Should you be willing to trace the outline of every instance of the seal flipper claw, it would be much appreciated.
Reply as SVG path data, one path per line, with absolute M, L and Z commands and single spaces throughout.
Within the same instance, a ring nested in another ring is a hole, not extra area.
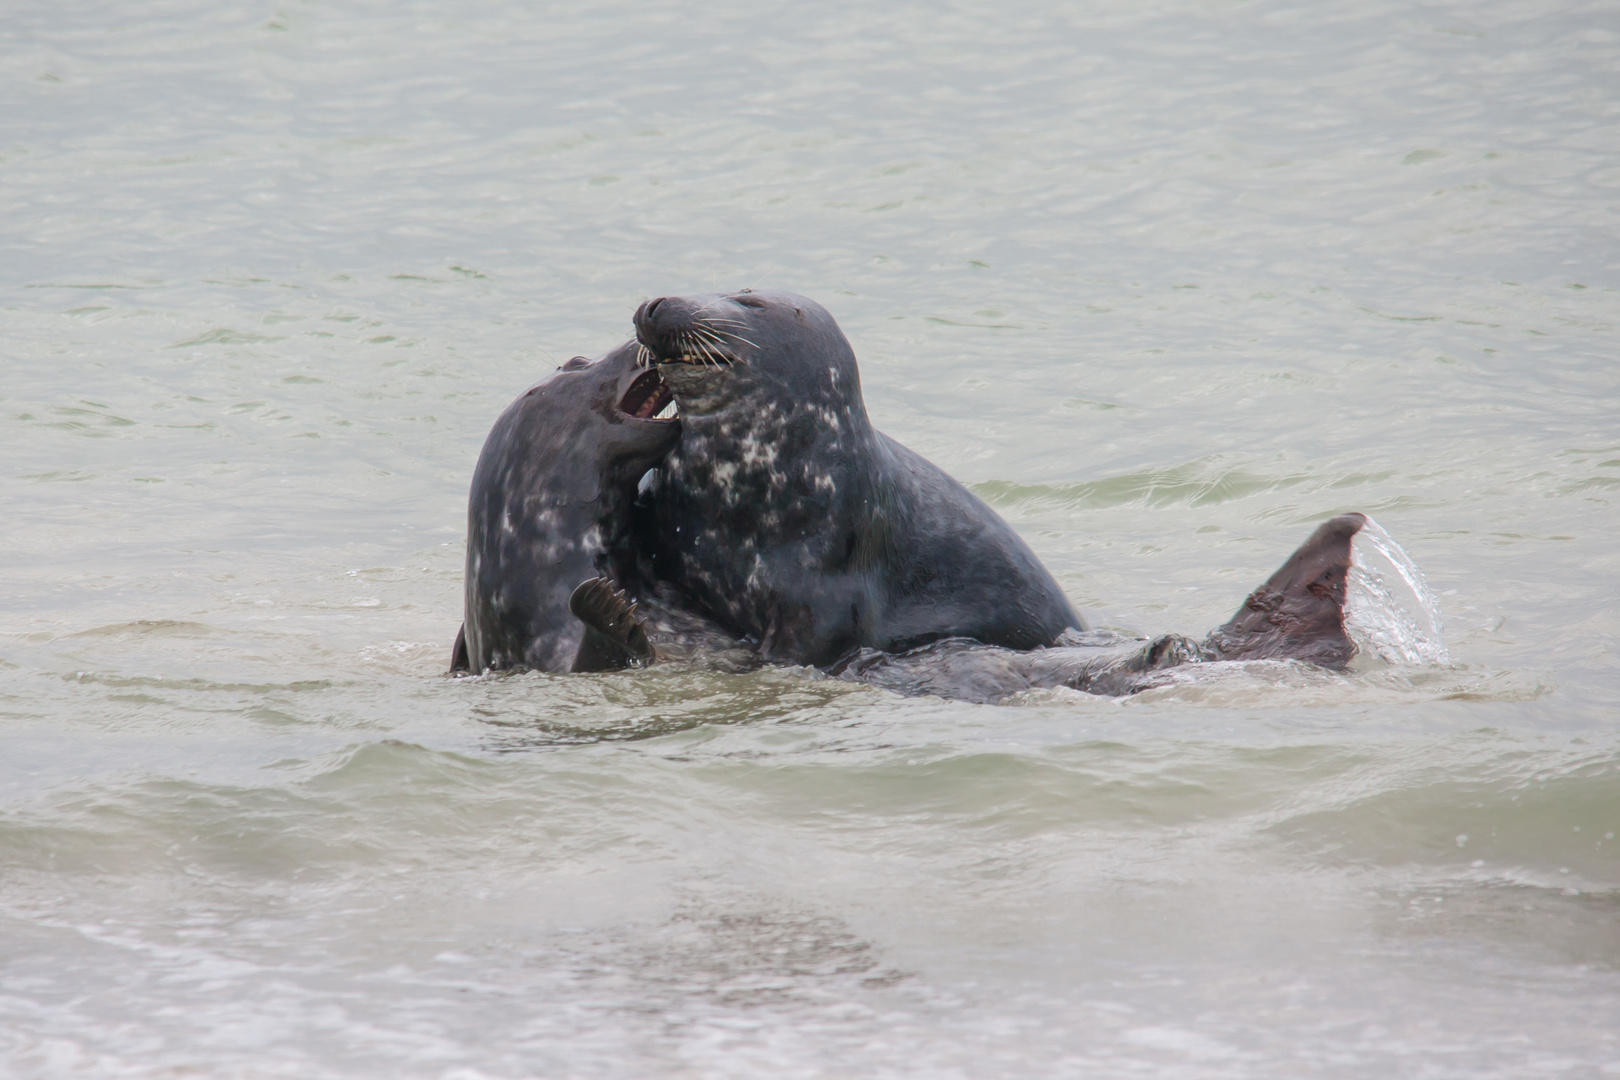
M 634 602 L 629 600 L 624 592 L 615 588 L 606 577 L 594 577 L 580 584 L 569 597 L 569 610 L 589 629 L 635 661 L 644 664 L 655 662 L 657 658 L 646 633 L 644 621 L 637 616 Z M 576 663 L 574 670 L 595 670 Z M 582 657 L 587 650 L 587 644 L 581 644 Z
M 1265 583 L 1251 593 L 1237 613 L 1203 643 L 1220 660 L 1295 659 L 1334 669 L 1343 669 L 1356 653 L 1356 647 L 1345 631 L 1343 611 L 1351 556 L 1351 540 L 1368 521 L 1361 513 L 1346 513 L 1323 523 Z

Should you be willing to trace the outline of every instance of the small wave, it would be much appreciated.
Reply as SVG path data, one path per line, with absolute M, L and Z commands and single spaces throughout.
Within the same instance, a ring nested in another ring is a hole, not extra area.
M 987 481 L 972 485 L 972 490 L 993 505 L 1008 507 L 1023 505 L 1100 509 L 1138 503 L 1156 507 L 1180 505 L 1201 506 L 1215 505 L 1256 494 L 1313 483 L 1314 487 L 1326 486 L 1326 479 L 1305 474 L 1267 475 L 1232 466 L 1224 456 L 1218 455 L 1166 468 L 1154 468 L 1088 482 L 1059 485 L 1031 485 L 1000 481 Z
M 69 638 L 96 637 L 173 637 L 197 639 L 206 639 L 221 636 L 222 631 L 208 624 L 194 621 L 165 619 L 142 620 L 102 625 L 64 635 Z
M 359 663 L 393 674 L 407 676 L 442 675 L 449 669 L 451 646 L 444 642 L 425 642 L 402 640 L 395 640 L 380 644 L 365 645 L 359 652 Z
M 805 668 L 768 668 L 740 675 L 694 669 L 672 664 L 648 670 L 582 675 L 558 675 L 536 672 L 511 672 L 452 681 L 453 691 L 468 695 L 471 715 L 487 727 L 486 748 L 499 752 L 549 749 L 572 745 L 648 740 L 700 728 L 783 723 L 840 710 L 842 701 L 869 692 L 869 688 L 824 677 Z
M 1502 882 L 1537 888 L 1613 893 L 1620 889 L 1620 863 L 1616 859 L 1616 799 L 1620 792 L 1620 750 L 1611 739 L 1607 746 L 1550 746 L 1487 728 L 1468 735 L 1388 743 L 1349 768 L 1323 771 L 1307 788 L 1300 788 L 1267 828 L 1323 863 L 1406 867 L 1438 881 Z
M 1158 675 L 1155 685 L 1119 702 L 1131 708 L 1167 703 L 1223 708 L 1263 708 L 1336 707 L 1373 704 L 1408 704 L 1424 701 L 1520 702 L 1534 700 L 1552 691 L 1553 685 L 1542 673 L 1454 664 L 1383 666 L 1340 674 L 1295 660 L 1217 661 L 1168 669 Z

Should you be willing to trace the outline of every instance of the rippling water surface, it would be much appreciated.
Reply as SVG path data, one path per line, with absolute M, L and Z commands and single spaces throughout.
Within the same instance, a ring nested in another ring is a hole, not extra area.
M 1620 486 L 1620 22 L 1612 5 L 1533 2 L 676 5 L 131 1 L 61 5 L 18 0 L 0 35 L 0 922 L 0 1072 L 18 1077 L 1295 1076 L 1588 1076 L 1620 1072 L 1620 548 L 1613 539 Z M 441 679 L 458 620 L 466 485 L 487 426 L 510 399 L 565 358 L 618 344 L 644 297 L 746 285 L 793 288 L 827 304 L 855 344 L 876 423 L 967 482 L 1018 527 L 1097 625 L 1198 634 L 1221 621 L 1320 519 L 1348 508 L 1372 513 L 1418 561 L 1443 606 L 1448 664 L 1369 665 L 1347 677 L 1271 664 L 1115 701 L 1049 691 L 997 708 L 901 698 L 792 671 Z

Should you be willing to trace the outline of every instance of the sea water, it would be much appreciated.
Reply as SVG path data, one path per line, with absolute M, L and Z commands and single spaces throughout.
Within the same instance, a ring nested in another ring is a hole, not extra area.
M 1612 5 L 1514 2 L 762 4 L 120 0 L 66 5 L 18 0 L 0 24 L 0 1074 L 21 1077 L 1585 1077 L 1620 1072 L 1620 547 L 1613 538 L 1620 487 L 1620 22 Z M 1143 634 L 1214 628 L 1326 517 L 1368 512 L 1423 576 L 1388 561 L 1364 572 L 1407 617 L 1349 675 L 1262 664 L 1116 701 L 1050 690 L 998 707 L 902 698 L 793 669 L 444 679 L 460 611 L 466 488 L 485 432 L 507 402 L 566 359 L 622 343 L 644 298 L 743 286 L 792 289 L 828 306 L 856 348 L 873 422 L 966 482 L 1020 531 L 1095 625 Z M 1398 596 L 1424 588 L 1444 627 Z

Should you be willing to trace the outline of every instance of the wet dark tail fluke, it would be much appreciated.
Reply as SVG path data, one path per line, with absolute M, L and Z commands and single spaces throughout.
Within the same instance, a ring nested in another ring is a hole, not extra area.
M 1204 645 L 1223 660 L 1297 659 L 1329 668 L 1344 668 L 1357 650 L 1345 631 L 1343 612 L 1351 553 L 1351 539 L 1368 521 L 1361 513 L 1346 513 L 1324 522 L 1264 584 L 1251 593 L 1240 610 L 1225 624 L 1210 634 Z
M 450 674 L 470 673 L 470 660 L 465 638 L 465 623 L 459 629 L 454 643 L 450 670 Z
M 625 653 L 634 661 L 650 664 L 655 657 L 642 620 L 636 614 L 634 604 L 606 578 L 596 577 L 581 583 L 570 596 L 569 610 L 591 630 Z M 595 654 L 601 650 L 593 647 L 596 643 L 587 641 L 581 649 L 582 659 L 590 653 L 590 660 L 583 665 L 576 663 L 575 670 L 600 670 L 603 665 Z

